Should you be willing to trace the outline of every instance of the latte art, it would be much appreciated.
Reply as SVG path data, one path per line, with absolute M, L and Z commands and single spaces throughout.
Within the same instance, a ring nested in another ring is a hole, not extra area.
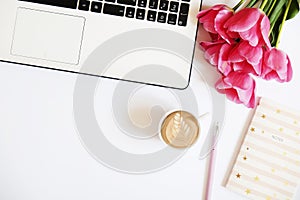
M 200 129 L 197 119 L 191 114 L 185 111 L 177 111 L 170 113 L 164 120 L 161 127 L 161 135 L 164 142 L 176 148 L 185 148 L 190 146 L 195 143 L 195 142 L 198 137 Z

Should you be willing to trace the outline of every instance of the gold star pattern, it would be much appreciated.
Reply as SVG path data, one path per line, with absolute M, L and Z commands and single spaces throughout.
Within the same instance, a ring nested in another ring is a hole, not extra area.
M 300 136 L 300 131 L 297 131 L 296 134 L 298 136 Z
M 251 192 L 251 190 L 250 189 L 246 189 L 245 192 L 248 196 Z
M 246 162 L 247 158 L 246 155 L 245 157 L 244 155 L 243 160 L 245 160 Z
M 294 123 L 296 126 L 298 123 L 298 121 L 295 120 Z
M 282 112 L 278 109 L 276 111 L 276 113 L 280 114 L 278 113 Z
M 275 173 L 275 169 L 273 168 L 270 170 L 274 173 Z
M 268 196 L 267 195 L 266 200 L 271 200 L 271 198 L 272 197 Z
M 266 115 L 264 114 L 260 117 L 264 119 L 266 118 Z
M 279 131 L 282 132 L 283 132 L 284 129 L 283 128 L 279 128 Z
M 255 182 L 256 181 L 259 181 L 260 180 L 258 176 L 254 177 Z
M 240 176 L 239 172 L 236 176 L 237 178 L 241 178 L 241 174 Z
M 286 180 L 284 183 L 285 186 L 288 186 L 289 184 L 288 180 L 287 182 Z
M 251 132 L 255 132 L 255 128 L 253 126 L 250 130 Z

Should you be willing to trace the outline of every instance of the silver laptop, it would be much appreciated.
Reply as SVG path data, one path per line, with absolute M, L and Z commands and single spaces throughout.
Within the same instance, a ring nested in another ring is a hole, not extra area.
M 124 80 L 175 88 L 187 88 L 191 71 L 197 31 L 197 21 L 196 16 L 201 6 L 201 0 L 0 0 L 0 61 L 9 62 L 45 68 Z

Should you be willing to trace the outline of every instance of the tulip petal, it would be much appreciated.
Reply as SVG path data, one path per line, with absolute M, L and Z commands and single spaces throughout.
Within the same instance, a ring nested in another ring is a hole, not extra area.
M 217 32 L 215 29 L 215 19 L 218 19 L 218 21 L 224 17 L 223 14 L 226 13 L 233 13 L 233 12 L 230 8 L 223 4 L 218 4 L 220 5 L 216 5 L 209 9 L 201 11 L 198 13 L 197 17 L 200 23 L 203 24 L 203 28 L 208 32 L 216 34 Z M 220 14 L 222 15 L 218 16 L 220 12 L 222 13 Z
M 228 62 L 228 58 L 231 50 L 233 46 L 226 43 L 225 44 L 224 43 L 220 49 L 219 54 L 218 65 L 218 69 L 222 74 L 226 76 L 227 75 L 232 71 L 232 67 L 230 62 Z
M 216 11 L 220 10 L 224 8 L 228 8 L 226 5 L 222 4 L 216 4 L 218 5 L 214 5 L 212 8 L 200 11 L 197 16 L 197 18 L 201 18 L 207 14 L 208 13 L 212 11 Z
M 255 47 L 251 46 L 248 42 L 244 41 L 239 46 L 239 51 L 240 55 L 246 58 L 247 62 L 251 64 L 255 65 L 259 64 L 263 56 L 263 51 L 261 47 Z
M 257 26 L 253 26 L 253 27 L 246 31 L 242 32 L 239 33 L 240 37 L 244 40 L 248 41 L 252 46 L 257 46 L 258 42 L 259 42 L 259 38 L 260 34 L 259 31 L 259 27 Z
M 213 33 L 218 33 L 215 30 L 214 24 L 214 20 L 216 16 L 216 13 L 214 12 L 207 12 L 204 16 L 199 18 L 199 22 L 203 24 L 203 28 L 207 31 Z
M 204 55 L 206 60 L 211 64 L 215 66 L 219 65 L 218 64 L 220 50 L 222 46 L 225 42 L 226 41 L 218 41 L 216 42 L 200 42 L 200 46 L 205 50 L 205 54 Z
M 270 23 L 269 19 L 264 13 L 260 12 L 261 14 L 259 19 L 257 22 L 257 24 L 250 29 L 246 31 L 238 33 L 243 40 L 247 40 L 251 46 L 257 46 L 260 42 L 260 45 L 270 48 L 271 46 L 269 38 L 270 27 Z
M 293 73 L 291 63 L 289 58 L 287 54 L 279 49 L 273 48 L 270 50 L 265 52 L 264 57 L 264 59 L 262 77 L 263 78 L 267 80 L 275 79 L 279 82 L 287 82 L 291 80 L 292 78 Z
M 234 71 L 241 71 L 245 73 L 250 73 L 255 75 L 260 76 L 262 67 L 262 63 L 260 63 L 257 65 L 252 65 L 245 61 L 241 62 L 232 63 L 232 67 Z
M 287 75 L 286 80 L 287 82 L 291 81 L 291 80 L 293 76 L 293 72 L 290 59 L 289 59 L 288 55 L 286 55 L 288 60 L 287 71 Z
M 232 12 L 228 10 L 222 10 L 216 15 L 215 20 L 215 29 L 216 31 L 226 42 L 231 43 L 232 43 L 232 39 L 227 33 L 227 29 L 224 28 L 224 24 L 229 18 L 233 16 L 233 12 Z
M 255 94 L 256 86 L 255 82 L 248 74 L 241 72 L 232 72 L 227 76 L 225 76 L 218 80 L 215 86 L 218 92 L 225 94 L 226 94 L 227 98 L 237 103 L 242 103 L 248 107 L 252 108 L 256 105 L 256 101 Z
M 228 28 L 229 31 L 238 32 L 243 32 L 248 30 L 254 26 L 257 22 L 261 14 L 258 8 L 245 8 L 239 11 L 234 15 L 224 24 L 224 28 Z
M 271 48 L 270 40 L 269 40 L 270 24 L 269 18 L 265 15 L 264 15 L 261 21 L 260 26 L 261 33 L 264 43 L 263 45 L 266 45 L 266 47 Z
M 231 51 L 229 57 L 228 55 L 228 60 L 231 62 L 241 62 L 245 60 L 245 58 L 244 57 L 240 55 L 239 50 L 239 45 L 237 45 L 233 47 Z

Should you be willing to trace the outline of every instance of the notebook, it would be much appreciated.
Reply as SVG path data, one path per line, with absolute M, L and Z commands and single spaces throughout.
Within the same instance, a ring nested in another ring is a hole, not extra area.
M 225 187 L 250 199 L 261 200 L 292 200 L 300 181 L 300 112 L 295 111 L 268 99 L 262 98 L 257 108 L 248 128 L 243 142 L 227 181 Z

